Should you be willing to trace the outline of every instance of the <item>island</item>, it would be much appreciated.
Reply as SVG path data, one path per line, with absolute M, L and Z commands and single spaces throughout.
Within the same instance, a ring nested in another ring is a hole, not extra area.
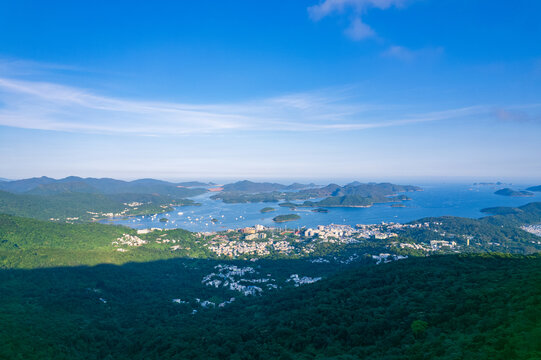
M 294 209 L 298 206 L 302 206 L 302 204 L 297 204 L 289 202 L 283 202 L 285 203 L 280 203 L 279 206 L 282 207 L 289 207 L 290 209 Z
M 165 223 L 169 221 L 167 218 L 160 218 L 159 221 Z
M 403 208 L 407 207 L 403 204 L 399 203 L 395 203 L 391 205 L 391 207 L 396 208 Z
M 310 210 L 313 212 L 322 213 L 328 213 L 329 211 L 328 209 L 322 208 L 318 208 Z
M 279 223 L 285 222 L 299 220 L 301 217 L 299 215 L 295 214 L 289 214 L 285 215 L 279 215 L 273 218 L 273 221 Z
M 266 207 L 262 209 L 259 211 L 262 213 L 267 213 L 275 211 L 277 209 L 270 207 Z
M 535 195 L 531 192 L 527 191 L 519 191 L 508 188 L 504 188 L 497 191 L 493 194 L 504 196 L 515 197 L 528 197 L 533 196 Z
M 508 185 L 512 185 L 510 184 L 506 184 L 499 181 L 497 182 L 476 182 L 472 184 L 475 186 L 497 186 Z
M 541 192 L 541 185 L 537 185 L 539 186 L 533 186 L 526 189 L 527 191 L 540 192 Z
M 305 201 L 304 207 L 315 206 L 323 207 L 328 205 L 335 207 L 366 207 L 376 203 L 396 202 L 410 200 L 404 195 L 398 193 L 421 191 L 419 187 L 408 185 L 399 185 L 388 183 L 361 183 L 356 181 L 342 186 L 333 183 L 322 187 L 313 187 L 309 183 L 305 189 L 297 189 L 303 184 L 293 184 L 288 186 L 272 183 L 253 183 L 245 181 L 237 183 L 225 185 L 223 191 L 210 197 L 214 200 L 221 200 L 225 203 L 240 203 L 275 202 L 284 201 L 283 206 L 294 201 Z M 320 200 L 318 205 L 316 200 Z

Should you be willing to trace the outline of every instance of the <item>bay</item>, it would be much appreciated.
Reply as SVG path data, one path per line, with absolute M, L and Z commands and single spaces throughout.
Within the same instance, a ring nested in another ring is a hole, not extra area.
M 384 222 L 398 222 L 402 223 L 426 217 L 447 215 L 474 218 L 487 216 L 479 211 L 484 208 L 499 206 L 510 206 L 514 207 L 541 200 L 541 192 L 532 197 L 510 197 L 495 195 L 494 192 L 505 186 L 474 186 L 470 184 L 422 184 L 423 191 L 406 193 L 411 200 L 403 202 L 404 208 L 392 207 L 388 204 L 376 204 L 368 208 L 328 208 L 328 213 L 313 212 L 311 208 L 297 208 L 293 210 L 281 207 L 275 203 L 227 204 L 219 200 L 211 200 L 212 192 L 191 198 L 202 206 L 192 206 L 176 207 L 173 211 L 152 216 L 142 216 L 127 218 L 115 218 L 101 222 L 120 224 L 138 229 L 149 228 L 161 228 L 165 229 L 180 228 L 192 231 L 218 231 L 258 225 L 293 228 L 304 227 L 314 227 L 318 225 L 345 224 L 353 226 L 357 224 L 372 224 Z M 278 224 L 272 220 L 276 215 L 295 214 L 301 216 L 299 220 Z M 259 212 L 263 207 L 274 207 L 275 211 L 267 213 Z M 513 185 L 513 189 L 522 190 L 532 185 Z M 159 220 L 163 218 L 169 219 L 164 223 Z

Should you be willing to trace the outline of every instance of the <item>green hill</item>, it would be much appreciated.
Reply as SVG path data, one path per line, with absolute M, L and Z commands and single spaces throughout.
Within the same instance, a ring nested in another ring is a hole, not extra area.
M 0 191 L 0 213 L 8 214 L 45 220 L 54 219 L 64 221 L 68 219 L 75 221 L 88 221 L 93 219 L 106 217 L 110 214 L 121 214 L 126 216 L 159 213 L 172 210 L 172 206 L 191 205 L 196 204 L 191 200 L 185 199 L 177 200 L 167 196 L 146 194 L 101 194 L 70 192 L 64 192 L 57 194 L 44 195 L 16 194 Z
M 165 232 L 157 231 L 146 234 L 137 235 L 136 230 L 126 227 L 92 223 L 69 224 L 38 220 L 0 214 L 0 269 L 15 268 L 32 268 L 62 266 L 93 265 L 104 263 L 122 264 L 131 261 L 147 261 L 180 257 L 210 257 L 209 251 L 201 245 L 192 233 L 181 229 L 169 230 Z M 135 236 L 145 242 L 144 246 L 116 245 L 118 239 L 126 236 Z M 168 242 L 155 242 L 161 236 L 167 236 Z M 171 244 L 175 244 L 182 248 L 171 252 Z M 117 251 L 120 247 L 124 251 Z

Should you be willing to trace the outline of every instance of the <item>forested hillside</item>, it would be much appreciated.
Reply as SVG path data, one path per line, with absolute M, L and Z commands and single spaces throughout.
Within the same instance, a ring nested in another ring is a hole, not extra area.
M 480 256 L 451 256 L 422 258 L 369 267 L 361 266 L 313 284 L 272 293 L 256 298 L 240 298 L 222 308 L 204 308 L 196 302 L 197 290 L 193 286 L 206 263 L 180 259 L 164 262 L 110 266 L 23 270 L 7 270 L 0 272 L 0 289 L 3 295 L 0 314 L 0 357 L 32 359 L 188 359 L 431 359 L 535 359 L 541 357 L 541 322 L 541 257 Z M 204 296 L 224 297 L 229 295 L 211 289 Z M 170 301 L 179 296 L 186 304 Z
M 67 192 L 47 195 L 17 194 L 0 191 L 0 213 L 8 214 L 45 220 L 78 221 L 87 221 L 109 217 L 114 214 L 127 216 L 153 214 L 172 210 L 172 206 L 193 205 L 195 201 L 188 199 L 175 199 L 164 195 L 123 193 L 119 194 L 106 194 Z

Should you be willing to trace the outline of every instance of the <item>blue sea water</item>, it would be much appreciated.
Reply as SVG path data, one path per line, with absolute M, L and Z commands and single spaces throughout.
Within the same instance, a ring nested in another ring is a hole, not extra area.
M 437 185 L 431 184 L 422 186 L 423 190 L 406 194 L 411 200 L 402 203 L 407 207 L 401 208 L 394 208 L 387 204 L 377 204 L 369 208 L 329 208 L 329 213 L 320 213 L 312 212 L 310 208 L 299 208 L 295 210 L 279 207 L 277 203 L 233 204 L 226 204 L 219 200 L 210 199 L 211 193 L 204 194 L 191 199 L 203 205 L 178 207 L 174 211 L 154 216 L 141 216 L 124 219 L 107 220 L 103 222 L 120 224 L 139 229 L 152 227 L 169 229 L 174 228 L 181 228 L 193 231 L 216 231 L 239 228 L 259 224 L 267 226 L 278 226 L 291 228 L 333 224 L 371 224 L 385 222 L 398 222 L 402 223 L 426 217 L 447 215 L 474 218 L 487 216 L 479 211 L 484 208 L 499 206 L 510 206 L 514 207 L 541 200 L 541 193 L 537 193 L 532 197 L 510 197 L 495 195 L 495 191 L 504 186 L 497 186 L 449 185 Z M 285 214 L 298 214 L 302 219 L 284 224 L 277 224 L 272 221 L 273 217 Z M 274 207 L 276 211 L 263 214 L 259 211 L 265 207 Z M 516 186 L 511 187 L 516 190 L 522 190 L 529 185 Z M 160 217 L 169 219 L 167 223 L 160 222 Z M 211 222 L 213 218 L 219 221 L 215 223 Z

